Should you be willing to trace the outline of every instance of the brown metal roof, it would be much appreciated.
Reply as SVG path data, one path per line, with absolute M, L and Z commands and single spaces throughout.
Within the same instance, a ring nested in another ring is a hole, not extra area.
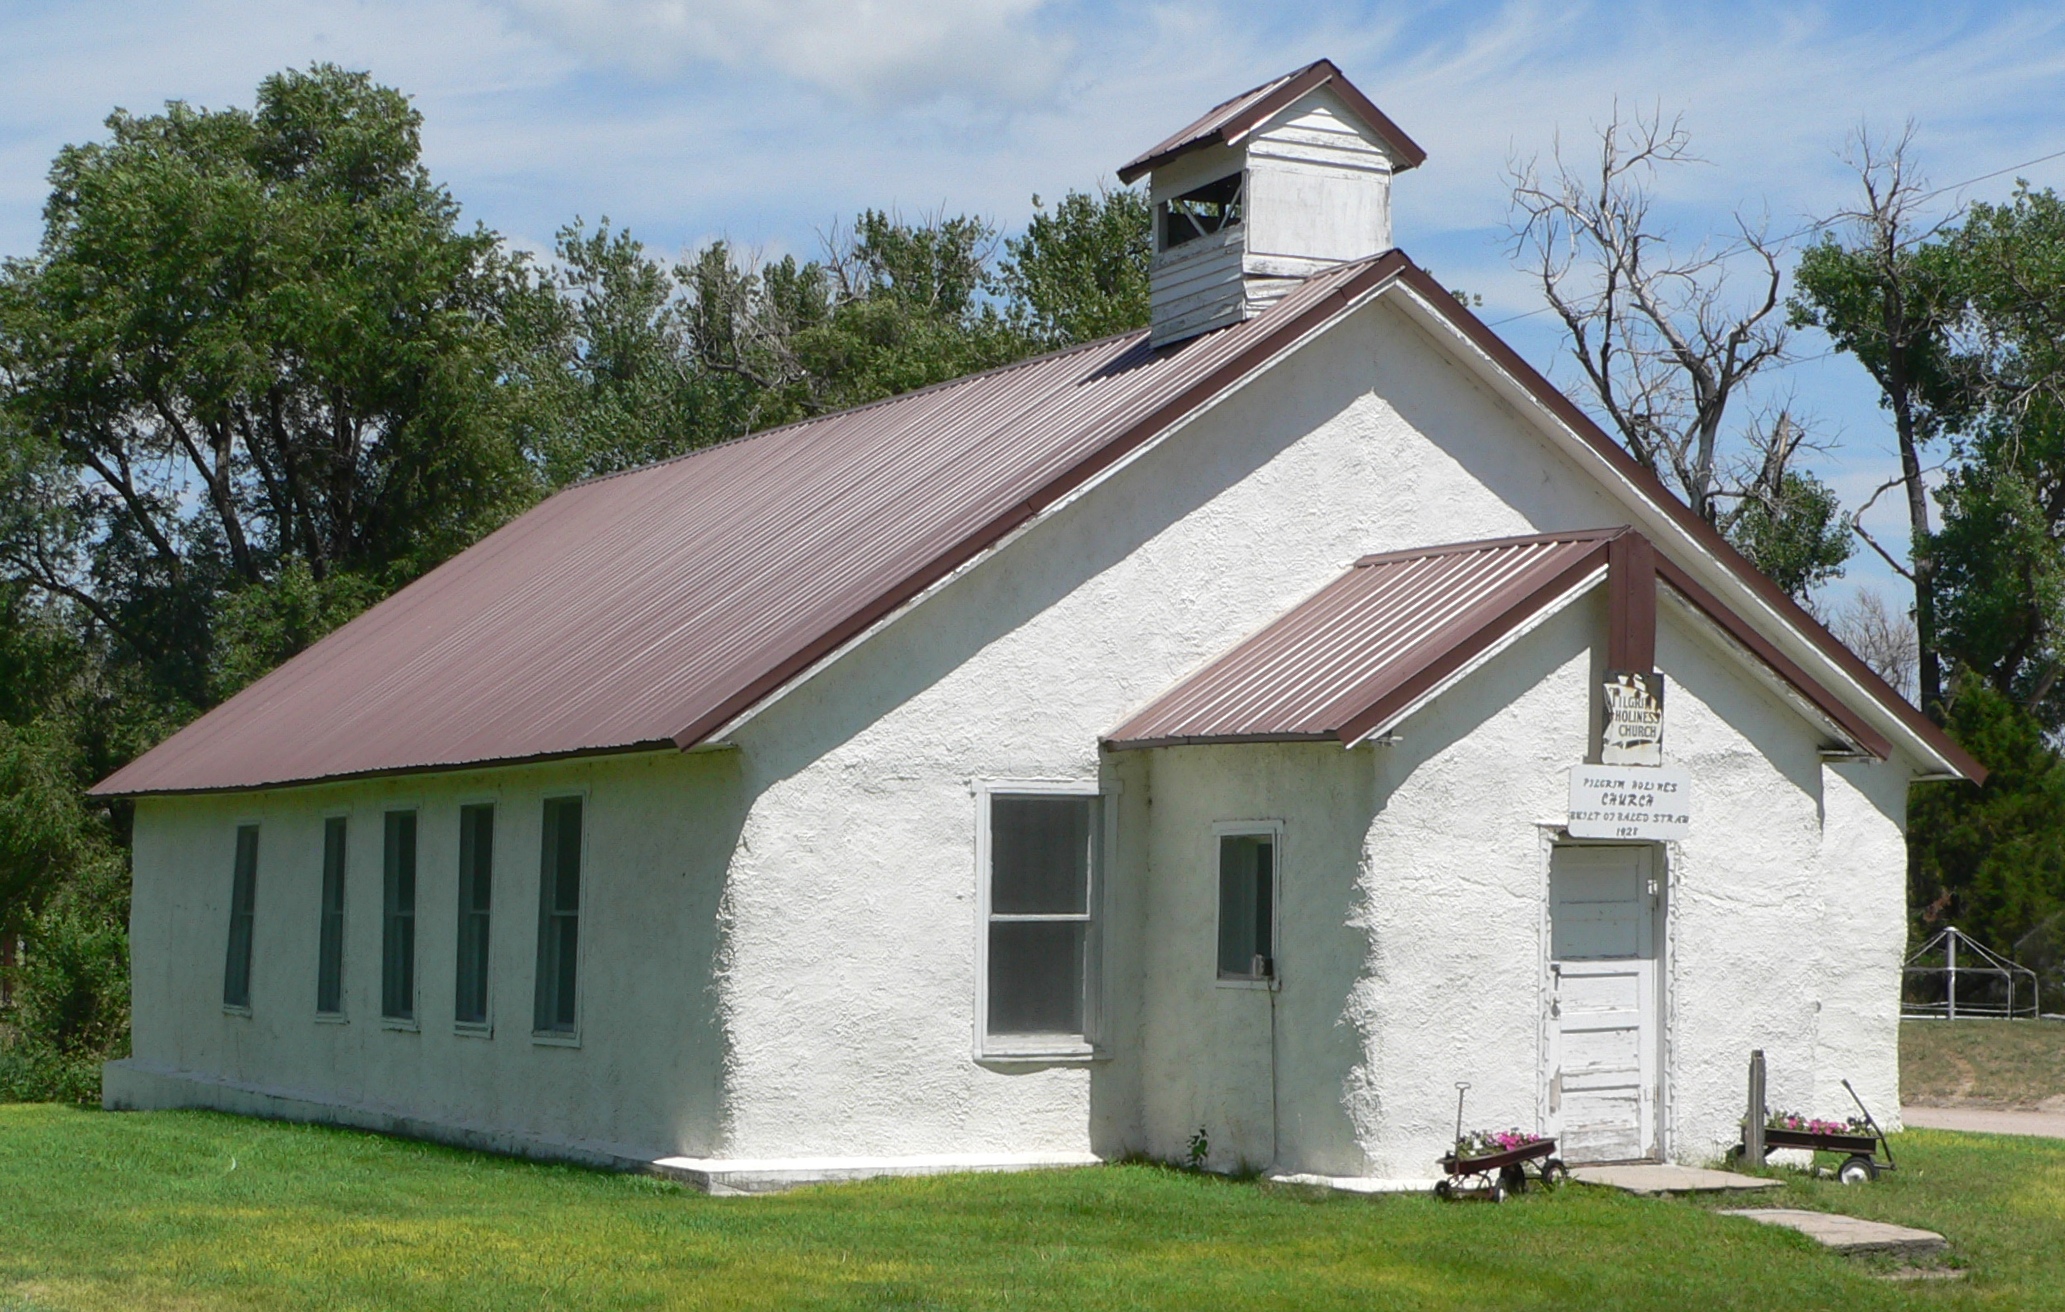
M 1258 318 L 1158 351 L 1136 332 L 759 435 L 564 490 L 313 646 L 97 785 L 98 795 L 213 791 L 699 743 L 781 685 L 1068 492 L 1334 317 L 1405 266 L 1396 252 L 1318 274 Z
M 1512 538 L 1364 557 L 1349 571 L 1150 705 L 1108 737 L 1113 748 L 1139 748 L 1190 743 L 1336 740 L 1348 744 L 1384 725 L 1504 636 L 1606 567 L 1608 541 L 1627 530 L 1603 529 L 1534 537 Z
M 1396 171 L 1406 171 L 1424 162 L 1426 152 L 1352 84 L 1330 60 L 1322 59 L 1228 99 L 1118 170 L 1120 181 L 1129 184 L 1164 163 L 1190 151 L 1216 144 L 1235 144 L 1274 115 L 1321 86 L 1327 86 L 1393 151 Z
M 1401 282 L 1463 335 L 1944 762 L 1974 781 L 1986 772 L 1667 490 L 1431 277 L 1397 251 L 1319 273 L 1260 317 L 1156 352 L 1136 333 L 764 434 L 564 491 L 347 625 L 94 787 L 97 795 L 219 791 L 697 743 L 1085 482 L 1387 284 Z M 1732 633 L 1776 667 L 1784 658 L 1756 628 L 1732 616 Z

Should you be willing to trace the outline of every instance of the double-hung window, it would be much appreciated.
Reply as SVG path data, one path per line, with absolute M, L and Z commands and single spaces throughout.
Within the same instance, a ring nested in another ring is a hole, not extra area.
M 454 1021 L 463 1026 L 485 1027 L 489 1022 L 488 1000 L 490 925 L 495 807 L 488 804 L 463 806 L 460 811 L 457 966 Z
M 981 956 L 978 1051 L 986 1056 L 1088 1053 L 1094 1028 L 1095 972 L 1094 920 L 1101 809 L 1096 793 L 998 789 L 984 793 Z
M 1279 834 L 1275 828 L 1221 826 L 1218 832 L 1218 914 L 1217 977 L 1223 981 L 1272 981 L 1276 975 L 1276 958 Z
M 539 932 L 535 998 L 534 1032 L 541 1036 L 571 1037 L 577 1033 L 577 976 L 581 882 L 583 802 L 578 796 L 545 800 L 542 833 Z
M 237 827 L 236 836 L 223 993 L 225 1008 L 244 1010 L 250 1008 L 259 828 L 255 824 Z
M 344 1012 L 342 989 L 344 949 L 344 902 L 347 844 L 347 819 L 341 815 L 325 819 L 323 851 L 318 953 L 317 1013 L 322 1016 L 341 1016 Z
M 382 1014 L 385 1019 L 413 1024 L 416 1018 L 415 937 L 417 812 L 409 810 L 387 812 L 384 817 L 383 895 Z

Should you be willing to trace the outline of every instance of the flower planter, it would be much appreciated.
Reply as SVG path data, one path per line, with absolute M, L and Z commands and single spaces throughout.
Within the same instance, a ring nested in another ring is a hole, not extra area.
M 1556 1147 L 1554 1139 L 1546 1138 L 1498 1152 L 1460 1157 L 1452 1151 L 1439 1160 L 1448 1177 L 1436 1183 L 1435 1194 L 1445 1199 L 1477 1198 L 1500 1203 L 1510 1194 L 1526 1189 L 1527 1174 L 1526 1163 L 1535 1162 L 1537 1179 L 1544 1187 L 1552 1187 L 1568 1177 L 1564 1164 L 1553 1156 Z

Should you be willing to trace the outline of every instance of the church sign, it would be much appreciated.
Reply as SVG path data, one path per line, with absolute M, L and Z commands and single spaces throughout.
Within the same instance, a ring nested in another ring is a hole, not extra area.
M 1611 671 L 1603 687 L 1604 716 L 1601 739 L 1601 762 L 1607 765 L 1660 767 L 1663 763 L 1663 676 L 1659 673 Z
M 1581 765 L 1570 768 L 1567 831 L 1571 837 L 1656 841 L 1684 839 L 1689 833 L 1690 779 L 1684 767 Z

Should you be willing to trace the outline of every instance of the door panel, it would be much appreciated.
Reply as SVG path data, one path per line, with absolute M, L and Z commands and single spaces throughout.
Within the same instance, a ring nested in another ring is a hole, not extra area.
M 1560 846 L 1552 854 L 1547 1096 L 1551 1132 L 1560 1138 L 1559 1152 L 1570 1161 L 1629 1160 L 1653 1155 L 1657 1147 L 1655 1116 L 1659 1049 L 1652 852 L 1650 848 Z

